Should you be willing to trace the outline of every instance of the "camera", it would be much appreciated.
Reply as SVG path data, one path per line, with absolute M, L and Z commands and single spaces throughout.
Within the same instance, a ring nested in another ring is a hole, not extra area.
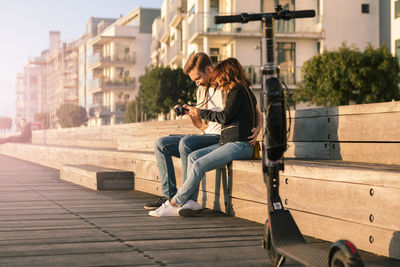
M 188 109 L 183 107 L 184 106 L 179 105 L 174 108 L 174 109 L 176 116 L 178 116 L 185 115 L 185 111 L 188 111 Z

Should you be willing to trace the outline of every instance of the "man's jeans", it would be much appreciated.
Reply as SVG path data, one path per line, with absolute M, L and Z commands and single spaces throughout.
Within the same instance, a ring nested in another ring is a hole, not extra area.
M 196 150 L 218 143 L 221 135 L 213 134 L 204 134 L 202 135 L 173 135 L 160 138 L 155 142 L 155 153 L 161 180 L 163 196 L 171 198 L 176 194 L 177 190 L 175 173 L 172 158 L 172 156 L 181 158 L 182 164 L 182 173 L 183 183 L 185 182 L 187 175 L 187 158 L 190 153 Z
M 197 201 L 198 192 L 200 183 L 206 172 L 223 166 L 229 163 L 233 160 L 250 159 L 253 153 L 253 147 L 246 142 L 234 142 L 221 145 L 215 144 L 205 148 L 194 151 L 188 157 L 188 165 L 187 167 L 188 171 L 187 178 L 182 187 L 177 193 L 172 200 L 181 207 L 190 199 Z

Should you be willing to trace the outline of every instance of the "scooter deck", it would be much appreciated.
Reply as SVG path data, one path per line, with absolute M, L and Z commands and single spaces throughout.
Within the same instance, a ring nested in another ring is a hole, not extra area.
M 329 265 L 329 252 L 312 246 L 306 243 L 302 235 L 289 211 L 285 210 L 280 210 L 278 211 L 270 212 L 269 222 L 271 225 L 270 232 L 271 230 L 271 241 L 277 252 L 282 255 L 306 266 L 325 267 Z

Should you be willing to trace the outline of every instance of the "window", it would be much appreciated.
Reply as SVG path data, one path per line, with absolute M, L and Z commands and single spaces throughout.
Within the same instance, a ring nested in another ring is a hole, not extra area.
M 277 42 L 277 58 L 278 64 L 280 67 L 280 78 L 288 85 L 295 85 L 296 81 L 295 52 L 295 43 L 287 42 Z
M 215 63 L 219 61 L 219 53 L 220 55 L 219 50 L 220 52 L 219 48 L 210 48 L 210 58 L 213 64 L 214 63 Z
M 394 10 L 395 14 L 394 13 L 395 17 L 396 18 L 400 17 L 400 0 L 398 0 L 395 2 L 395 6 Z
M 400 62 L 400 39 L 396 40 L 395 41 L 395 55 L 398 61 Z
M 190 8 L 189 12 L 189 16 L 192 16 L 190 15 L 195 14 L 195 5 L 194 5 Z
M 369 8 L 369 4 L 362 4 L 361 7 L 361 12 L 365 14 L 369 14 L 370 13 Z

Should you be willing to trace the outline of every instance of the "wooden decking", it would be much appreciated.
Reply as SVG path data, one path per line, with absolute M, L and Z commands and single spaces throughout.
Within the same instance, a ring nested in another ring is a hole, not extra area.
M 149 216 L 143 208 L 143 203 L 156 197 L 146 193 L 134 191 L 94 191 L 60 180 L 59 171 L 0 155 L 0 266 L 136 266 L 271 266 L 261 245 L 263 225 L 237 218 L 230 217 L 207 210 L 201 217 L 183 218 L 154 218 Z M 369 253 L 361 253 L 368 266 L 400 266 L 400 261 L 375 256 Z M 330 243 L 312 240 L 317 245 L 327 247 Z M 284 266 L 297 266 L 289 262 Z

